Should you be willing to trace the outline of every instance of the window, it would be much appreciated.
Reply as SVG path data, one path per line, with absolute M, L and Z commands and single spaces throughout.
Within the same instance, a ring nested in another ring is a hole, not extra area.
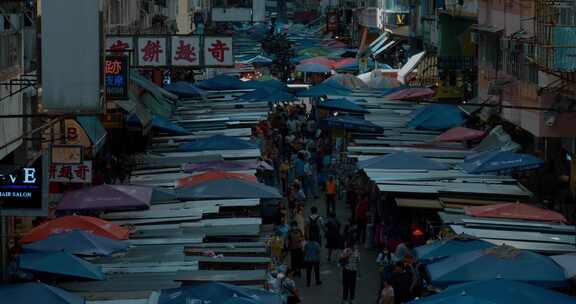
M 216 8 L 252 8 L 252 0 L 215 0 L 213 3 L 213 7 Z

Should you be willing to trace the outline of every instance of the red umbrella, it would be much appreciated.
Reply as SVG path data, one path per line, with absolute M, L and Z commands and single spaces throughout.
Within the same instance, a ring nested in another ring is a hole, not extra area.
M 482 138 L 487 134 L 483 131 L 461 127 L 455 127 L 443 133 L 435 138 L 434 141 L 441 142 L 447 142 L 462 141 L 473 140 Z
M 466 207 L 464 212 L 468 215 L 476 217 L 502 218 L 530 220 L 550 222 L 566 222 L 566 218 L 561 214 L 554 211 L 541 208 L 522 203 L 505 203 L 499 204 L 482 206 Z
M 320 57 L 315 57 L 307 59 L 301 61 L 300 64 L 319 64 L 330 68 L 334 68 L 336 62 L 332 60 L 325 57 L 319 56 Z
M 408 88 L 386 95 L 385 94 L 385 98 L 389 100 L 407 100 L 424 99 L 432 97 L 436 94 L 432 89 L 426 88 Z
M 353 64 L 356 63 L 357 59 L 355 58 L 344 58 L 339 60 L 337 60 L 334 64 L 334 66 L 335 68 L 339 68 L 345 65 Z
M 123 240 L 128 239 L 130 231 L 126 228 L 120 226 L 94 217 L 82 216 L 75 216 L 66 216 L 54 219 L 39 226 L 33 229 L 24 236 L 21 240 L 22 243 L 29 243 L 46 239 L 51 235 L 74 230 L 82 230 L 100 236 L 118 240 Z
M 255 176 L 241 173 L 237 173 L 229 172 L 218 170 L 212 170 L 204 173 L 192 176 L 182 178 L 176 181 L 176 188 L 181 188 L 190 187 L 195 185 L 201 183 L 214 180 L 229 179 L 237 179 L 256 182 L 257 180 Z

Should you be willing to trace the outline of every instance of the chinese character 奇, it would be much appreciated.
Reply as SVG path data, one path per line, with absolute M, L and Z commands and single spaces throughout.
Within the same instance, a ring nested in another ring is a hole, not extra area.
M 77 177 L 84 180 L 85 178 L 86 180 L 86 175 L 89 170 L 88 166 L 84 165 L 79 165 L 74 171 Z
M 212 43 L 212 48 L 207 49 L 217 61 L 222 62 L 224 61 L 225 50 L 226 51 L 231 49 L 224 43 L 220 40 L 216 40 L 216 42 Z
M 160 45 L 160 41 L 148 41 L 146 45 L 142 50 L 144 54 L 142 58 L 144 62 L 153 62 L 151 61 L 159 62 L 159 55 L 164 52 L 163 51 Z
M 176 53 L 175 60 L 185 60 L 190 62 L 194 62 L 196 59 L 195 48 L 190 45 L 192 44 L 186 44 L 184 40 L 180 40 L 179 45 L 177 48 Z

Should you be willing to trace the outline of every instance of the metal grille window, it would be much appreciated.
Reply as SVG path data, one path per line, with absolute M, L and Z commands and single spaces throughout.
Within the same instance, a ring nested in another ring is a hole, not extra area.
M 5 69 L 14 67 L 20 65 L 21 41 L 21 36 L 19 33 L 9 32 L 0 32 L 0 72 Z

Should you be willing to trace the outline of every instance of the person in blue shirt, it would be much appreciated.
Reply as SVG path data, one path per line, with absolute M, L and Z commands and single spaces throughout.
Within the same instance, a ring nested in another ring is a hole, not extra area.
M 322 283 L 320 280 L 320 244 L 316 241 L 308 239 L 305 244 L 304 249 L 305 254 L 306 276 L 307 287 L 310 287 L 311 281 L 311 276 L 313 270 L 315 274 L 316 285 L 321 285 Z

